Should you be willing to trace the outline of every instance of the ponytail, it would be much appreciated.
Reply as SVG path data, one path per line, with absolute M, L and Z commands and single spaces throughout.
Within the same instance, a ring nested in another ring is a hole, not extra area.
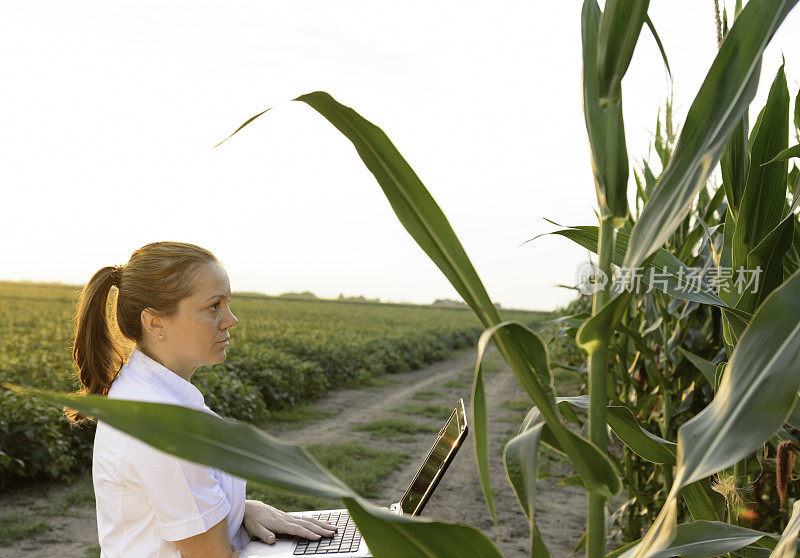
M 75 337 L 73 348 L 73 358 L 79 369 L 79 378 L 82 385 L 81 394 L 95 394 L 106 395 L 113 381 L 116 377 L 124 361 L 124 352 L 117 340 L 117 336 L 112 335 L 108 318 L 109 310 L 109 294 L 119 272 L 113 267 L 104 267 L 95 274 L 81 292 L 77 308 Z M 74 422 L 86 419 L 73 410 L 68 410 L 67 417 Z

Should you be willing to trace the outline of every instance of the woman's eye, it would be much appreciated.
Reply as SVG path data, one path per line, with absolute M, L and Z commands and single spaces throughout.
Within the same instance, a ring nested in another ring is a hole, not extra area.
M 217 309 L 215 308 L 218 307 L 220 303 L 218 303 L 220 302 L 216 303 L 209 308 L 213 309 Z

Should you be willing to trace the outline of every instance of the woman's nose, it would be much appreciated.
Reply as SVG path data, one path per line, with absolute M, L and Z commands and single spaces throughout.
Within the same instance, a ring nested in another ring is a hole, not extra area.
M 230 312 L 229 310 L 229 318 L 227 321 L 227 328 L 234 327 L 238 324 L 238 320 L 231 310 Z

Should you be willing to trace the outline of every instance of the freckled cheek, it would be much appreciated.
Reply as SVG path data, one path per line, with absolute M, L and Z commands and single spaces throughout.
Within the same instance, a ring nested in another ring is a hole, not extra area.
M 204 316 L 200 316 L 193 321 L 192 328 L 195 339 L 198 343 L 205 344 L 205 339 L 216 339 L 218 325 L 216 319 Z
M 203 325 L 204 329 L 208 332 L 209 336 L 216 338 L 218 337 L 220 327 L 221 319 L 217 318 L 211 318 L 204 321 Z

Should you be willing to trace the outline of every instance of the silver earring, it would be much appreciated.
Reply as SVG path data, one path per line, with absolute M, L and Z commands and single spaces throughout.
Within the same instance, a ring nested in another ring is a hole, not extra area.
M 164 336 L 163 335 L 159 335 L 158 338 L 159 341 L 163 341 L 164 340 Z

